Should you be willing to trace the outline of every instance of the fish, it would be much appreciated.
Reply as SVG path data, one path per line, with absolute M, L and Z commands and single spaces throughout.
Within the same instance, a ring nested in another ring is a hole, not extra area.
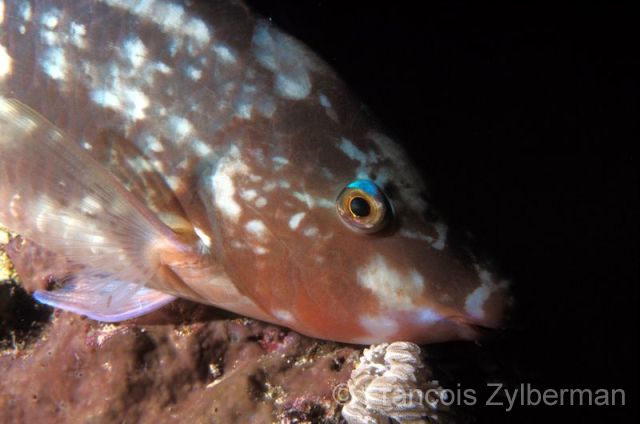
M 487 260 L 479 258 L 436 211 L 419 167 L 352 93 L 331 67 L 301 42 L 278 29 L 270 20 L 256 15 L 241 1 L 223 0 L 206 3 L 172 0 L 0 0 L 0 223 L 22 236 L 29 247 L 14 253 L 24 260 L 47 253 L 66 266 L 55 278 L 56 285 L 33 292 L 36 301 L 105 322 L 120 322 L 152 312 L 179 298 L 211 305 L 248 317 L 283 326 L 311 337 L 355 344 L 368 344 L 399 340 L 423 343 L 479 339 L 483 329 L 502 329 L 512 303 L 510 285 Z

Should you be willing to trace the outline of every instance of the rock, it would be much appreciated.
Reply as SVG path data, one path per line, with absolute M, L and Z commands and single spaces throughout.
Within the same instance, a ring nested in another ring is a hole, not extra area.
M 104 324 L 38 304 L 15 280 L 0 282 L 0 422 L 71 422 L 108 423 L 137 422 L 146 423 L 169 422 L 240 422 L 331 423 L 340 421 L 340 406 L 332 397 L 333 388 L 347 381 L 360 352 L 355 348 L 308 338 L 282 328 L 229 314 L 214 308 L 183 301 L 177 301 L 150 315 L 118 324 Z

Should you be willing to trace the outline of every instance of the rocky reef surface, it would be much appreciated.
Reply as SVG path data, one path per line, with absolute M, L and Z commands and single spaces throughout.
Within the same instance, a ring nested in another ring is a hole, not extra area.
M 59 283 L 51 278 L 70 266 L 0 227 L 0 423 L 67 422 L 98 423 L 345 423 L 342 413 L 343 407 L 352 400 L 350 392 L 354 385 L 352 372 L 362 363 L 364 346 L 354 346 L 308 338 L 287 329 L 242 317 L 211 307 L 182 300 L 178 300 L 155 312 L 136 319 L 114 324 L 96 322 L 76 314 L 50 308 L 35 301 L 29 293 Z M 401 383 L 426 382 L 433 378 L 431 366 L 422 366 L 423 352 L 414 344 L 409 356 L 411 372 L 400 375 Z M 411 422 L 465 423 L 461 415 L 430 407 L 429 413 L 420 418 L 411 411 L 400 414 Z M 387 423 L 393 414 L 375 412 L 366 402 L 359 406 L 358 422 Z
M 4 230 L 0 242 L 0 422 L 82 422 L 86 423 L 137 422 L 143 423 L 174 422 L 266 423 L 271 422 L 339 422 L 341 405 L 332 396 L 334 388 L 346 382 L 360 353 L 359 348 L 311 339 L 282 328 L 232 315 L 217 309 L 184 301 L 178 301 L 148 316 L 118 324 L 99 323 L 74 314 L 52 309 L 35 302 L 28 293 L 36 287 L 20 285 L 6 253 L 12 247 Z

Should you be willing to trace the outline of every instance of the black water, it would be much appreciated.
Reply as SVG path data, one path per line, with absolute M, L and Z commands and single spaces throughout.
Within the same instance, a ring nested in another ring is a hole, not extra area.
M 601 2 L 570 7 L 546 4 L 486 6 L 485 2 L 442 1 L 390 3 L 274 0 L 248 2 L 287 31 L 300 38 L 332 64 L 396 137 L 403 140 L 432 182 L 434 196 L 453 224 L 471 230 L 517 285 L 518 309 L 510 331 L 480 345 L 452 344 L 432 348 L 442 378 L 457 387 L 476 389 L 478 404 L 466 410 L 480 422 L 628 422 L 637 415 L 638 199 L 637 156 L 632 150 L 632 130 L 637 133 L 639 89 L 633 66 L 640 64 L 636 48 L 629 48 L 632 13 Z M 538 389 L 625 390 L 626 406 L 517 406 L 507 413 L 505 407 L 485 405 L 489 391 L 486 382 L 502 382 L 511 390 L 528 383 Z

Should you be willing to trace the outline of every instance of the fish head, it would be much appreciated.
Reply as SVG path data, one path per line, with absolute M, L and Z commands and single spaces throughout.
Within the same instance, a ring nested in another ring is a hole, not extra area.
M 510 300 L 507 281 L 501 279 L 459 242 L 447 225 L 434 211 L 429 201 L 424 180 L 401 146 L 379 131 L 360 132 L 351 136 L 329 137 L 323 132 L 298 133 L 289 143 L 258 142 L 233 148 L 217 163 L 208 179 L 212 192 L 212 212 L 217 251 L 235 285 L 271 316 L 273 321 L 314 337 L 357 343 L 374 343 L 392 340 L 427 342 L 479 338 L 479 327 L 497 328 L 501 325 Z
M 474 326 L 498 327 L 508 301 L 507 284 L 455 242 L 446 224 L 433 212 L 422 176 L 401 147 L 382 132 L 332 70 L 303 45 L 275 28 L 268 20 L 253 17 L 241 2 L 216 2 L 209 14 L 200 13 L 194 2 L 65 2 L 56 7 L 27 8 L 9 1 L 0 40 L 0 116 L 4 137 L 0 139 L 0 201 L 9 208 L 0 209 L 0 218 L 31 240 L 91 268 L 108 271 L 134 290 L 143 283 L 153 285 L 159 265 L 166 265 L 186 283 L 169 293 L 273 321 L 314 337 L 357 343 L 403 340 L 425 342 L 477 337 Z M 200 245 L 192 246 L 192 230 L 201 239 L 204 252 L 215 257 L 198 271 L 183 253 L 200 252 Z M 29 190 L 21 194 L 13 189 L 15 179 Z M 214 289 L 184 287 L 197 281 Z M 205 271 L 218 276 L 200 279 Z

